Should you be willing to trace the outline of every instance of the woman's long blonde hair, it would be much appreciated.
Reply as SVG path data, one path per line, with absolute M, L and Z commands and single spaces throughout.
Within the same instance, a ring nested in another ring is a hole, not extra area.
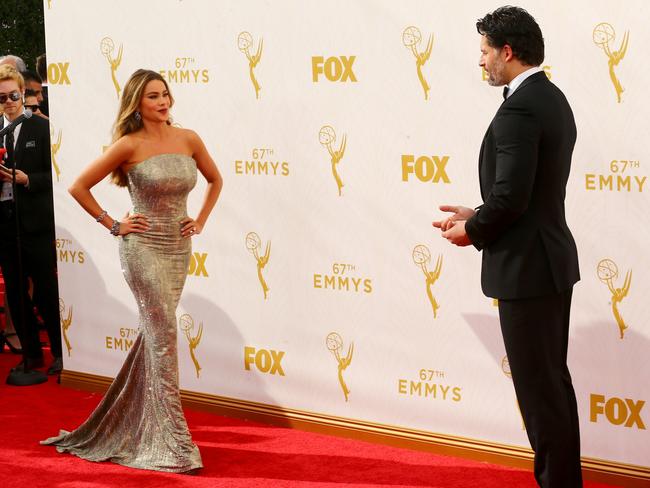
M 163 82 L 170 98 L 170 109 L 173 105 L 174 101 L 166 81 L 159 73 L 150 70 L 140 69 L 132 74 L 124 87 L 116 120 L 113 126 L 112 138 L 112 142 L 116 141 L 124 135 L 137 131 L 143 127 L 143 123 L 141 118 L 136 116 L 146 85 L 151 81 L 156 80 Z M 120 166 L 111 173 L 111 182 L 119 186 L 127 186 L 127 180 L 126 175 Z M 168 126 L 172 124 L 171 117 L 167 122 Z

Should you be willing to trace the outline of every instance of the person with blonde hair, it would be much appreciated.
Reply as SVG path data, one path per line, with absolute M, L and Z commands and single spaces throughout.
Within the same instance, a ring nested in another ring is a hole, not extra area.
M 45 381 L 46 377 L 32 371 L 46 366 L 39 336 L 39 323 L 34 311 L 35 304 L 48 333 L 53 361 L 47 373 L 56 374 L 62 369 L 58 290 L 56 263 L 49 124 L 42 117 L 31 117 L 1 138 L 0 143 L 5 151 L 4 161 L 0 160 L 0 258 L 0 265 L 6 286 L 7 299 L 16 331 L 20 340 L 24 355 L 22 362 L 13 369 L 8 378 L 8 383 L 16 385 L 27 385 Z M 10 64 L 2 64 L 0 68 L 0 105 L 4 113 L 0 118 L 0 129 L 9 125 L 25 113 L 24 98 L 25 85 L 23 77 Z M 29 280 L 33 283 L 33 295 L 29 294 Z
M 136 300 L 140 313 L 139 333 L 121 369 L 102 401 L 86 421 L 73 432 L 61 431 L 60 435 L 42 442 L 56 446 L 60 452 L 68 452 L 91 461 L 109 461 L 136 468 L 179 473 L 192 472 L 202 467 L 201 456 L 190 435 L 181 405 L 178 381 L 177 330 L 175 313 L 185 280 L 191 253 L 191 237 L 200 233 L 219 196 L 222 186 L 222 178 L 200 137 L 193 131 L 172 126 L 169 112 L 174 102 L 166 82 L 157 72 L 141 69 L 134 72 L 125 85 L 113 134 L 114 144 L 83 171 L 69 189 L 70 193 L 88 213 L 115 236 L 120 236 L 119 251 L 123 272 Z M 91 194 L 91 189 L 109 174 L 113 183 L 128 188 L 134 208 L 123 220 L 111 218 Z M 186 207 L 187 195 L 195 185 L 197 168 L 208 182 L 202 206 L 196 218 L 188 217 Z

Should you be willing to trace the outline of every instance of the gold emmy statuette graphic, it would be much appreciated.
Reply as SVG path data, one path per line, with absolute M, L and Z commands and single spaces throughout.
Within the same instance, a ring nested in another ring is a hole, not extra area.
M 259 254 L 259 250 L 261 247 L 261 240 L 257 233 L 253 232 L 250 232 L 246 235 L 245 242 L 247 250 L 253 254 L 257 262 L 257 266 L 258 278 L 262 287 L 265 300 L 268 296 L 269 288 L 262 274 L 262 271 L 268 262 L 270 255 L 271 241 L 268 241 L 266 247 L 264 255 L 260 257 Z
M 343 135 L 340 147 L 337 151 L 333 150 L 332 146 L 336 140 L 336 134 L 334 130 L 331 126 L 323 126 L 319 132 L 319 142 L 326 147 L 331 157 L 332 172 L 338 187 L 339 196 L 343 195 L 341 191 L 344 185 L 338 173 L 337 168 L 338 163 L 340 162 L 344 155 L 346 147 L 347 139 L 345 134 Z
M 350 365 L 353 356 L 354 344 L 350 343 L 347 354 L 346 356 L 342 357 L 341 354 L 343 347 L 343 341 L 340 335 L 335 332 L 330 332 L 326 338 L 326 345 L 328 349 L 336 358 L 338 365 L 338 378 L 345 397 L 345 401 L 347 402 L 350 391 L 343 378 L 343 371 Z
M 57 142 L 51 144 L 51 156 L 53 167 L 54 168 L 57 181 L 58 182 L 60 178 L 60 169 L 57 163 L 56 159 L 56 155 L 59 150 L 61 145 L 62 135 L 62 130 L 58 130 Z M 51 140 L 54 140 L 54 136 L 52 132 L 51 136 Z
M 197 378 L 199 378 L 201 367 L 195 355 L 195 350 L 200 343 L 203 331 L 203 323 L 201 322 L 198 329 L 197 335 L 193 337 L 191 333 L 194 327 L 194 319 L 188 314 L 183 314 L 179 319 L 179 328 L 183 331 L 188 342 L 191 358 L 195 366 Z
M 595 44 L 604 51 L 608 58 L 608 64 L 610 77 L 615 89 L 617 96 L 617 102 L 621 103 L 621 95 L 624 90 L 615 73 L 614 69 L 624 57 L 628 48 L 629 38 L 629 31 L 625 32 L 619 48 L 616 52 L 610 49 L 610 42 L 614 41 L 616 36 L 615 31 L 611 24 L 603 22 L 595 26 L 592 37 Z
M 109 63 L 111 70 L 111 75 L 114 86 L 116 90 L 118 101 L 119 99 L 121 90 L 118 82 L 116 76 L 116 71 L 120 64 L 122 59 L 123 49 L 123 45 L 120 46 L 117 57 L 114 59 L 112 56 L 115 47 L 114 42 L 110 37 L 104 37 L 100 43 L 100 50 L 102 54 L 106 57 Z
M 51 9 L 52 0 L 47 0 L 48 5 L 48 9 Z
M 73 310 L 71 305 L 69 309 L 66 319 L 65 317 L 64 319 L 66 306 L 63 299 L 59 298 L 60 306 L 60 314 L 61 328 L 64 341 L 68 352 L 68 356 L 72 355 L 71 354 L 71 345 L 67 336 L 67 332 L 70 327 L 72 323 L 73 317 Z
M 437 259 L 435 268 L 432 272 L 428 270 L 427 266 L 431 261 L 431 254 L 428 248 L 424 245 L 418 245 L 413 249 L 412 256 L 414 263 L 420 267 L 426 278 L 426 287 L 427 295 L 432 307 L 434 318 L 437 318 L 437 310 L 440 308 L 432 292 L 432 288 L 434 284 L 438 279 L 440 277 L 443 259 L 442 255 L 439 255 Z
M 630 289 L 632 274 L 632 270 L 628 270 L 622 288 L 615 288 L 613 282 L 617 278 L 619 273 L 617 265 L 611 259 L 602 259 L 597 266 L 597 274 L 599 279 L 608 286 L 608 288 L 612 295 L 611 298 L 612 311 L 619 328 L 621 340 L 624 336 L 624 332 L 628 327 L 625 323 L 618 309 L 618 305 L 627 295 Z
M 263 39 L 260 39 L 255 56 L 250 54 L 250 50 L 253 46 L 253 40 L 252 35 L 248 32 L 244 31 L 239 34 L 237 42 L 239 50 L 245 54 L 249 62 L 249 74 L 255 90 L 256 99 L 259 99 L 259 92 L 261 87 L 254 75 L 254 69 L 261 59 L 263 46 Z
M 418 52 L 418 47 L 422 39 L 421 31 L 416 26 L 409 26 L 404 31 L 402 37 L 403 44 L 408 48 L 409 48 L 415 57 L 418 77 L 424 91 L 425 100 L 428 100 L 428 93 L 430 88 L 422 72 L 422 67 L 425 65 L 429 58 L 432 50 L 433 42 L 433 35 L 430 36 L 426 48 L 423 52 Z
M 506 377 L 512 379 L 512 375 L 510 366 L 509 361 L 507 355 L 502 358 L 501 367 L 502 371 Z M 522 430 L 525 430 L 525 425 L 523 420 L 523 416 L 521 414 L 521 410 L 519 404 L 515 398 L 515 400 L 517 407 L 517 411 L 519 412 L 522 426 Z

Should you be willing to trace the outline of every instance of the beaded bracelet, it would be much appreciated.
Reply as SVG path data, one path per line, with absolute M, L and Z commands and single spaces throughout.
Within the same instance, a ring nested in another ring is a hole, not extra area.
M 110 234 L 114 235 L 115 236 L 119 236 L 120 227 L 121 223 L 117 220 L 114 220 L 114 221 L 110 230 Z
M 96 222 L 101 222 L 107 215 L 107 211 L 103 210 L 98 216 L 98 217 L 95 218 Z

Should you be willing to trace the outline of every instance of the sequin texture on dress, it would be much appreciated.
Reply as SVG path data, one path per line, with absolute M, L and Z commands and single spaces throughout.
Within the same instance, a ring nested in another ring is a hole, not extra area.
M 128 186 L 135 212 L 147 215 L 150 229 L 143 233 L 132 233 L 120 238 L 120 258 L 124 275 L 137 303 L 139 311 L 139 333 L 121 369 L 99 405 L 86 421 L 73 432 L 61 431 L 59 436 L 41 442 L 57 446 L 58 452 L 68 452 L 91 461 L 110 461 L 130 467 L 169 472 L 188 472 L 202 467 L 201 456 L 190 435 L 180 402 L 177 348 L 177 333 L 176 310 L 185 281 L 191 252 L 191 239 L 180 236 L 181 220 L 187 215 L 186 208 L 187 195 L 196 183 L 196 163 L 190 156 L 177 154 L 161 154 L 147 159 L 133 166 L 127 174 Z

